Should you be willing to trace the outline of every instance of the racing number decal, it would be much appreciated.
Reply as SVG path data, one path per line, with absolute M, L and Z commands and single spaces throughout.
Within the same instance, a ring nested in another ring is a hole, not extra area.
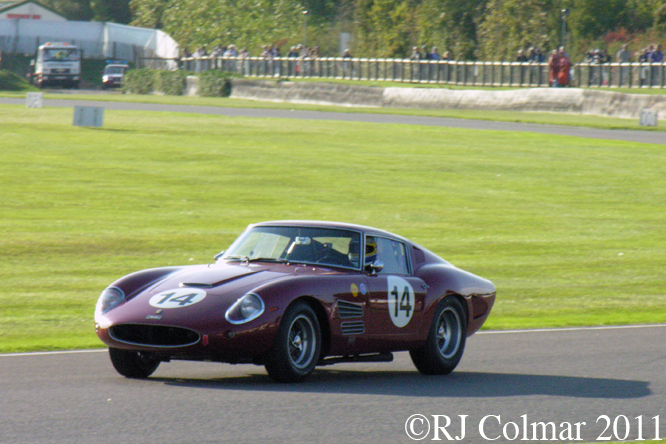
M 186 288 L 180 288 L 162 292 L 151 297 L 149 301 L 150 305 L 157 308 L 180 308 L 192 305 L 199 302 L 205 298 L 206 292 L 200 289 Z
M 415 300 L 415 294 L 413 288 L 406 280 L 396 276 L 388 276 L 387 280 L 388 286 L 388 308 L 391 319 L 395 326 L 401 328 L 406 326 L 411 319 L 414 310 Z

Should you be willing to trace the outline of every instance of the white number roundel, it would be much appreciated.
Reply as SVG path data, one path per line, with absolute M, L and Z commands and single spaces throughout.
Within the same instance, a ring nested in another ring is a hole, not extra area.
M 186 307 L 202 301 L 206 297 L 206 293 L 204 290 L 191 288 L 178 288 L 180 289 L 175 289 L 164 291 L 151 297 L 149 301 L 149 304 L 154 307 L 163 309 L 178 308 Z
M 395 276 L 388 276 L 387 280 L 388 286 L 388 310 L 393 324 L 400 328 L 405 327 L 411 319 L 413 314 L 415 302 L 415 296 L 413 288 L 405 279 Z

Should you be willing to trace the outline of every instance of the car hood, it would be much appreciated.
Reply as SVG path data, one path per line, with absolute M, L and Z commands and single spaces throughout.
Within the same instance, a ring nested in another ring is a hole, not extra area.
M 214 322 L 214 318 L 221 318 L 228 307 L 243 295 L 267 284 L 285 279 L 296 278 L 303 276 L 340 274 L 340 271 L 319 267 L 284 264 L 250 263 L 219 263 L 208 265 L 187 266 L 168 275 L 144 289 L 98 319 L 100 325 L 108 325 L 112 323 L 125 322 L 135 323 L 153 319 L 157 322 L 177 325 L 183 322 L 190 324 L 196 320 L 206 318 Z M 155 302 L 171 295 L 177 298 L 181 295 L 197 295 L 196 302 L 184 304 L 174 304 L 163 306 Z M 156 309 L 159 317 L 155 319 Z
M 203 289 L 212 294 L 222 293 L 233 293 L 237 290 L 258 286 L 269 281 L 296 274 L 294 267 L 286 267 L 279 264 L 231 264 L 227 263 L 188 267 L 167 277 L 146 291 L 152 294 L 174 288 L 190 287 Z

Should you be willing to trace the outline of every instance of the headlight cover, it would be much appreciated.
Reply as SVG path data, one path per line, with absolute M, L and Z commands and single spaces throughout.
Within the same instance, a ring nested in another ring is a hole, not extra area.
M 100 314 L 104 314 L 116 306 L 125 299 L 125 294 L 120 288 L 116 287 L 107 287 L 101 294 L 99 298 L 97 303 L 96 312 Z
M 261 297 L 254 293 L 247 293 L 236 301 L 225 313 L 225 317 L 227 321 L 233 324 L 242 324 L 257 318 L 264 312 L 265 306 Z

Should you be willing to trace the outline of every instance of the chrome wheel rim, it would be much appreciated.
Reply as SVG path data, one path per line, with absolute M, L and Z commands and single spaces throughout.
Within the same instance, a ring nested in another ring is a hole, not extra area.
M 289 330 L 288 341 L 288 350 L 290 359 L 294 367 L 300 370 L 307 368 L 311 363 L 314 357 L 316 346 L 315 328 L 311 320 L 306 315 L 298 315 L 292 322 Z
M 438 319 L 436 329 L 436 338 L 437 346 L 441 355 L 446 359 L 450 359 L 455 356 L 460 346 L 462 338 L 462 323 L 458 312 L 452 307 L 445 307 Z

